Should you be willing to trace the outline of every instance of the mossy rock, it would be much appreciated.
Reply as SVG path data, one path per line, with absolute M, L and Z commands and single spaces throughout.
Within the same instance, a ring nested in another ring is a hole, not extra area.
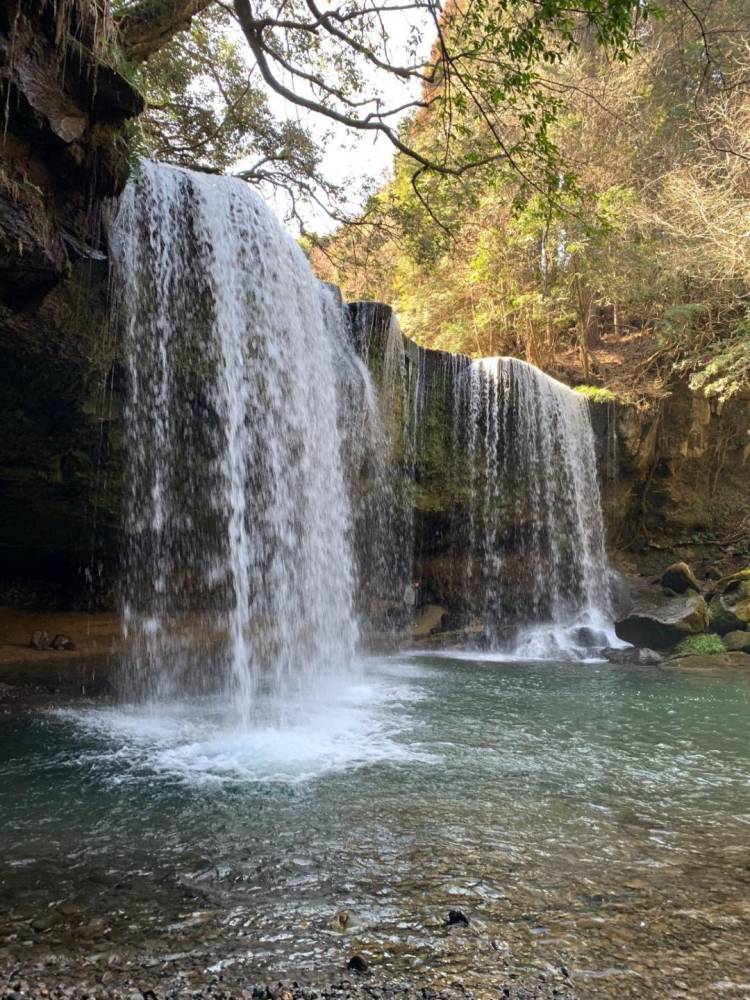
M 592 402 L 602 404 L 616 401 L 616 396 L 612 391 L 606 388 L 590 385 L 582 384 L 575 387 L 574 391 L 579 394 L 584 396 Z
M 745 629 L 750 623 L 750 568 L 746 568 L 718 581 L 716 592 L 710 603 L 709 609 L 710 623 L 712 629 L 722 634 Z
M 733 652 L 750 652 L 750 630 L 737 630 L 727 633 L 723 638 L 723 643 L 725 650 Z

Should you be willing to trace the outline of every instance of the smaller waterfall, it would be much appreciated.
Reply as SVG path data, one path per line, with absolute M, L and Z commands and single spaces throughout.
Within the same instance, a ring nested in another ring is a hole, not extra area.
M 464 545 L 464 587 L 471 609 L 482 618 L 491 645 L 514 645 L 520 655 L 553 655 L 581 646 L 609 643 L 605 631 L 610 619 L 608 576 L 593 434 L 587 399 L 530 365 L 514 358 L 488 358 L 469 363 L 455 386 L 454 451 L 468 497 L 464 510 L 465 523 L 454 528 Z
M 402 632 L 408 620 L 409 609 L 403 598 L 412 579 L 414 539 L 414 467 L 417 442 L 420 367 L 418 361 L 422 353 L 403 338 L 397 319 L 391 309 L 379 303 L 364 301 L 353 305 L 352 337 L 358 353 L 369 375 L 367 384 L 373 394 L 358 411 L 368 419 L 362 422 L 359 443 L 350 448 L 350 468 L 358 477 L 351 494 L 357 498 L 354 508 L 355 524 L 355 548 L 360 586 L 358 590 L 360 618 L 365 637 L 380 638 Z

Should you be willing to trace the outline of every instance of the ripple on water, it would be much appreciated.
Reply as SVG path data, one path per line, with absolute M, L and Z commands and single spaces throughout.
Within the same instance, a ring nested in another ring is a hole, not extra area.
M 0 799 L 6 864 L 0 894 L 27 907 L 31 920 L 70 898 L 82 905 L 82 927 L 111 927 L 110 949 L 131 949 L 134 955 L 206 954 L 205 964 L 247 962 L 248 975 L 322 974 L 341 969 L 354 946 L 386 975 L 460 976 L 491 987 L 500 954 L 528 963 L 562 960 L 586 984 L 586 995 L 610 1000 L 625 977 L 637 977 L 638 996 L 651 1000 L 670 995 L 670 978 L 679 974 L 700 997 L 718 995 L 716 983 L 744 983 L 750 911 L 747 907 L 750 678 L 735 672 L 709 677 L 593 664 L 503 663 L 481 658 L 411 657 L 369 661 L 360 679 L 302 710 L 265 703 L 252 730 L 242 730 L 212 701 L 164 706 L 156 713 L 90 704 L 17 719 L 0 737 Z M 49 948 L 58 931 L 22 932 L 10 921 L 23 957 Z M 454 907 L 470 915 L 469 929 L 445 929 L 445 916 Z M 332 919 L 344 909 L 352 915 L 344 934 L 332 926 Z M 76 918 L 65 917 L 66 935 L 77 935 Z

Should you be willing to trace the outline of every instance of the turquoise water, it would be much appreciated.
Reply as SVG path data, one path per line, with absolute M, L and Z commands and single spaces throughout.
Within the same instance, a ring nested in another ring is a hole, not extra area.
M 512 663 L 443 656 L 415 656 L 367 661 L 360 677 L 307 712 L 297 710 L 281 725 L 244 732 L 224 729 L 220 707 L 206 702 L 168 708 L 150 717 L 94 702 L 24 714 L 0 721 L 0 846 L 0 961 L 61 952 L 73 957 L 134 954 L 188 961 L 203 968 L 243 964 L 251 975 L 323 976 L 340 970 L 348 955 L 361 950 L 380 972 L 488 986 L 503 960 L 525 968 L 566 963 L 583 996 L 667 997 L 687 986 L 691 996 L 740 995 L 750 991 L 747 946 L 750 918 L 750 675 L 738 672 L 704 674 L 592 664 Z M 468 929 L 442 926 L 451 907 L 470 916 Z

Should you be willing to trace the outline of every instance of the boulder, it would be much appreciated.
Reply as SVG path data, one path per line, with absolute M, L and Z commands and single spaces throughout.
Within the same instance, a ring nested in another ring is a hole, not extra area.
M 645 648 L 641 648 L 634 646 L 630 646 L 622 648 L 607 648 L 603 650 L 603 654 L 610 662 L 623 665 L 654 666 L 658 665 L 663 662 L 663 656 L 654 649 Z
M 673 648 L 683 637 L 707 631 L 708 623 L 708 608 L 702 596 L 691 592 L 681 596 L 669 597 L 655 593 L 639 595 L 628 615 L 616 623 L 615 630 L 618 637 L 636 646 L 659 650 Z
M 746 630 L 738 630 L 727 633 L 723 637 L 723 643 L 726 650 L 732 652 L 750 652 L 750 631 Z
M 701 588 L 693 572 L 686 562 L 676 562 L 669 566 L 663 573 L 661 577 L 661 586 L 666 589 L 678 594 L 683 594 L 691 590 L 700 594 Z
M 719 633 L 724 634 L 738 630 L 744 630 L 750 623 L 750 567 L 718 581 L 716 587 L 716 592 L 711 600 L 709 609 L 711 628 Z

